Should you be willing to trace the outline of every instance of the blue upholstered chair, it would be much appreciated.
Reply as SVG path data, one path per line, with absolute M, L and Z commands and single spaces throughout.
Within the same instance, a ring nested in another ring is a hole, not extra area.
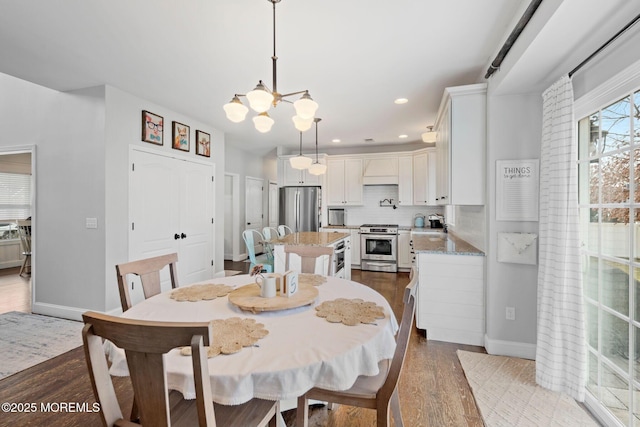
M 255 244 L 263 244 L 264 240 L 263 235 L 259 231 L 252 229 L 243 230 L 243 237 L 251 263 L 250 266 L 250 270 L 257 264 L 263 264 L 263 271 L 268 273 L 273 271 L 273 257 L 266 253 L 258 256 L 256 256 L 255 249 Z

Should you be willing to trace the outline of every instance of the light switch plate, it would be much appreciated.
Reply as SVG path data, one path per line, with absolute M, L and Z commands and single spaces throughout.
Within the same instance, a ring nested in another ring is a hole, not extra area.
M 97 229 L 98 227 L 97 218 L 86 218 L 86 228 L 89 229 Z

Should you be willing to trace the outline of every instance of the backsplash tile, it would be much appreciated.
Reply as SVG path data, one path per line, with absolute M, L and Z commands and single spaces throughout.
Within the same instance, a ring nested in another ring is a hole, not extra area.
M 398 185 L 374 185 L 372 186 L 366 185 L 363 190 L 364 206 L 351 206 L 345 207 L 346 213 L 346 221 L 347 225 L 359 225 L 368 223 L 379 224 L 397 224 L 401 226 L 409 226 L 413 225 L 415 215 L 419 213 L 426 217 L 430 214 L 444 214 L 444 210 L 442 206 L 397 206 L 397 210 L 390 207 L 379 207 L 380 201 L 387 199 L 392 199 L 396 203 L 398 199 Z

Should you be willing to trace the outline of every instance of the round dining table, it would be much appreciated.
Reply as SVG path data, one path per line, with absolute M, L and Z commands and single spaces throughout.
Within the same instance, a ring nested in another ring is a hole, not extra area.
M 318 296 L 312 304 L 290 309 L 254 313 L 240 309 L 225 296 L 205 301 L 178 301 L 170 297 L 171 291 L 164 292 L 138 303 L 124 313 L 122 317 L 143 320 L 179 322 L 204 322 L 235 317 L 254 319 L 268 330 L 268 334 L 254 345 L 232 354 L 222 354 L 208 359 L 213 400 L 221 404 L 232 405 L 244 403 L 253 398 L 272 400 L 294 399 L 313 387 L 320 387 L 332 390 L 345 390 L 351 387 L 359 375 L 371 376 L 379 374 L 379 361 L 392 358 L 395 349 L 398 324 L 390 305 L 382 295 L 369 287 L 350 280 L 326 276 L 326 282 L 317 285 Z M 373 323 L 350 326 L 340 323 L 332 323 L 316 315 L 316 305 L 339 298 L 359 299 L 376 304 L 384 309 L 384 318 L 379 318 Z M 168 389 L 182 392 L 185 399 L 195 399 L 195 391 L 191 358 L 180 354 L 180 349 L 174 349 L 165 356 Z M 112 363 L 110 374 L 117 376 L 129 376 L 124 352 L 108 343 L 106 350 Z M 199 282 L 222 284 L 237 288 L 254 283 L 254 276 L 238 275 Z

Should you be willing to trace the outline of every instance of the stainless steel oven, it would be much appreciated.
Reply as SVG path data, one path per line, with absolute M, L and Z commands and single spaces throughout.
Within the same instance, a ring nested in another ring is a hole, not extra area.
M 341 275 L 341 270 L 345 269 L 345 244 L 344 240 L 339 241 L 334 248 L 334 260 L 335 266 L 334 271 L 334 275 L 339 276 Z
M 385 225 L 368 224 L 360 226 L 361 240 L 361 270 L 375 271 L 397 272 L 397 225 L 383 224 Z

